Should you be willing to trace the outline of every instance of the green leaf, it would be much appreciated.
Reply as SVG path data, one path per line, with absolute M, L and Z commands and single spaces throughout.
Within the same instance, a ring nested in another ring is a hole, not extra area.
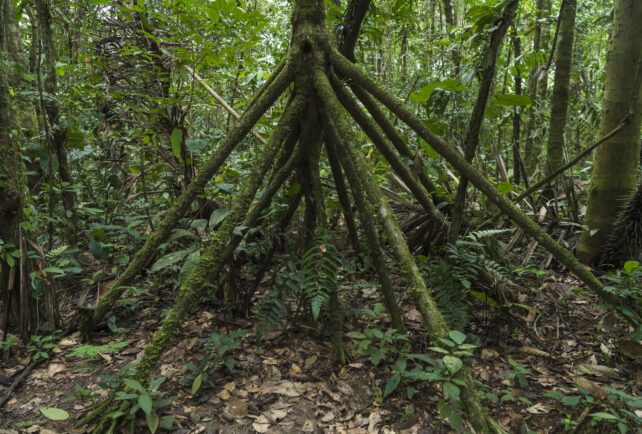
M 458 345 L 462 345 L 466 338 L 466 335 L 463 333 L 457 330 L 453 330 L 449 332 L 449 336 L 451 340 L 455 342 Z
M 398 373 L 392 376 L 387 382 L 385 387 L 383 396 L 384 398 L 396 390 L 399 385 L 401 377 Z
M 149 413 L 146 413 L 146 419 L 148 427 L 152 433 L 155 433 L 158 429 L 160 423 L 160 419 L 157 413 L 153 411 Z
M 179 128 L 173 128 L 170 138 L 171 139 L 172 151 L 178 160 L 182 160 L 181 146 L 183 141 L 183 131 Z
M 590 416 L 597 420 L 606 420 L 617 421 L 620 419 L 619 418 L 609 413 L 603 412 L 598 412 L 590 414 Z
M 194 380 L 192 384 L 191 390 L 191 394 L 194 395 L 197 393 L 200 388 L 201 387 L 203 378 L 202 373 L 198 375 L 197 375 Z
M 463 363 L 461 359 L 453 356 L 447 355 L 442 358 L 444 364 L 448 370 L 452 374 L 454 374 L 459 371 L 463 367 Z
M 149 394 L 145 393 L 141 395 L 140 395 L 138 399 L 138 403 L 143 411 L 147 414 L 149 414 L 153 409 L 153 405 L 152 400 Z
M 124 379 L 124 384 L 129 388 L 136 391 L 141 393 L 145 393 L 145 391 L 143 387 L 139 381 L 132 379 Z
M 532 105 L 532 101 L 530 97 L 526 95 L 506 94 L 497 94 L 495 97 L 495 103 L 499 105 L 506 106 L 528 107 Z
M 60 421 L 69 419 L 70 416 L 68 412 L 62 409 L 51 407 L 40 407 L 39 409 L 42 414 L 48 419 L 55 421 Z
M 363 333 L 356 331 L 353 331 L 346 333 L 346 336 L 352 339 L 363 340 L 361 339 L 366 339 L 366 337 Z
M 207 147 L 208 143 L 209 143 L 207 139 L 186 139 L 185 143 L 188 149 L 193 153 L 197 153 L 201 151 Z
M 631 274 L 634 270 L 638 269 L 640 265 L 640 261 L 628 261 L 624 264 L 623 268 L 626 274 Z
M 581 399 L 580 396 L 563 396 L 560 401 L 562 404 L 573 407 L 577 406 L 579 404 Z
M 466 88 L 464 85 L 453 79 L 448 79 L 441 81 L 436 81 L 430 82 L 417 91 L 413 91 L 410 96 L 411 101 L 418 104 L 423 104 L 428 101 L 435 91 L 441 90 L 445 91 L 458 92 L 464 91 Z
M 460 389 L 456 384 L 449 382 L 445 382 L 443 385 L 443 389 L 447 395 L 450 400 L 457 401 L 460 399 Z
M 213 211 L 210 217 L 209 222 L 210 229 L 212 229 L 216 227 L 223 221 L 225 217 L 229 214 L 230 210 L 228 207 L 220 207 Z
M 497 188 L 501 194 L 506 194 L 514 190 L 514 186 L 511 182 L 507 182 L 503 181 L 497 183 Z
M 186 250 L 181 250 L 170 253 L 162 257 L 154 263 L 150 269 L 150 271 L 155 272 L 166 268 L 180 261 L 193 252 L 193 249 L 184 249 Z

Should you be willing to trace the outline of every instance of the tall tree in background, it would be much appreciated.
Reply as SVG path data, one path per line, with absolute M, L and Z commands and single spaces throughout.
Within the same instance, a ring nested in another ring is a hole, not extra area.
M 612 230 L 618 214 L 625 206 L 627 200 L 636 188 L 640 149 L 640 131 L 642 116 L 640 89 L 640 68 L 642 57 L 642 3 L 638 0 L 615 0 L 614 18 L 607 60 L 604 92 L 602 101 L 601 136 L 606 135 L 618 126 L 628 116 L 628 125 L 616 135 L 598 147 L 594 156 L 593 169 L 588 198 L 588 205 L 584 223 L 586 228 L 581 237 L 577 250 L 577 257 L 585 263 L 591 263 L 599 254 Z M 621 233 L 620 237 L 626 237 L 627 233 Z
M 483 59 L 483 63 L 480 73 L 480 86 L 471 117 L 464 147 L 465 158 L 469 163 L 473 160 L 479 143 L 486 105 L 490 96 L 491 89 L 495 76 L 497 61 L 502 42 L 514 17 L 519 1 L 511 0 L 505 6 L 492 34 Z M 462 224 L 468 184 L 468 178 L 461 176 L 453 207 L 452 221 L 450 228 L 449 239 L 454 240 L 458 237 Z
M 532 176 L 537 166 L 543 145 L 543 141 L 539 137 L 535 137 L 534 130 L 542 121 L 542 106 L 546 100 L 546 96 L 548 88 L 548 73 L 547 69 L 542 70 L 536 66 L 531 73 L 528 83 L 529 96 L 535 105 L 529 109 L 529 118 L 526 127 L 526 131 L 524 157 L 524 161 L 528 176 Z M 545 54 L 548 51 L 550 38 L 550 25 L 548 21 L 551 13 L 551 0 L 537 0 L 536 11 L 536 20 L 533 39 L 533 51 L 537 52 L 540 51 Z
M 546 168 L 545 172 L 549 174 L 562 165 L 564 158 L 564 135 L 566 127 L 569 102 L 569 91 L 573 57 L 573 47 L 577 0 L 564 0 L 561 5 L 559 33 L 555 56 L 555 70 L 553 92 L 551 99 L 551 111 L 547 149 Z
M 44 56 L 44 65 L 45 71 L 43 86 L 47 95 L 44 99 L 44 110 L 46 114 L 45 127 L 48 136 L 47 143 L 52 147 L 57 159 L 60 179 L 63 184 L 62 191 L 62 198 L 65 209 L 70 215 L 74 230 L 69 232 L 69 236 L 72 241 L 77 231 L 76 201 L 73 189 L 73 181 L 68 162 L 65 146 L 67 131 L 61 123 L 60 106 L 57 98 L 58 92 L 56 69 L 56 54 L 52 24 L 51 8 L 48 0 L 37 0 L 36 5 L 38 25 L 40 32 L 40 40 Z

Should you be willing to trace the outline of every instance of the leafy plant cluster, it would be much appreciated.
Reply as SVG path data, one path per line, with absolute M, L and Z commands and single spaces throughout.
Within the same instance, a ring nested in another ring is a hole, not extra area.
M 427 382 L 433 382 L 439 384 L 442 390 L 442 396 L 438 402 L 440 416 L 450 424 L 454 430 L 463 431 L 464 424 L 461 395 L 462 389 L 468 387 L 458 376 L 465 364 L 467 359 L 473 356 L 472 351 L 479 346 L 467 342 L 466 334 L 453 329 L 447 337 L 440 338 L 429 348 L 436 356 L 412 352 L 410 336 L 405 332 L 393 329 L 382 330 L 372 324 L 363 330 L 350 332 L 346 335 L 351 338 L 359 354 L 367 357 L 376 366 L 383 362 L 389 365 L 392 373 L 381 394 L 381 401 L 392 394 L 403 384 L 408 398 L 411 399 L 416 393 L 418 385 Z M 363 310 L 366 317 L 373 319 L 383 311 L 383 306 L 379 304 L 372 309 Z
M 206 350 L 206 354 L 198 365 L 191 362 L 186 366 L 188 373 L 181 380 L 182 385 L 191 387 L 191 392 L 193 396 L 200 390 L 203 384 L 212 385 L 211 379 L 213 372 L 223 367 L 232 372 L 236 364 L 236 360 L 233 353 L 241 347 L 241 339 L 247 334 L 247 330 L 240 329 L 226 335 L 213 333 L 202 340 Z
M 563 418 L 563 424 L 567 430 L 575 430 L 581 421 L 572 415 L 588 411 L 589 418 L 588 423 L 591 429 L 596 429 L 597 424 L 604 424 L 611 429 L 622 434 L 633 432 L 642 425 L 642 417 L 635 413 L 642 408 L 642 397 L 634 396 L 613 387 L 605 387 L 599 394 L 584 387 L 578 386 L 575 394 L 571 388 L 563 388 L 546 391 L 545 396 L 559 402 L 565 408 L 569 411 Z
M 315 323 L 318 319 L 322 308 L 328 301 L 332 292 L 337 290 L 339 282 L 338 274 L 342 263 L 342 257 L 338 251 L 330 235 L 320 235 L 313 240 L 305 254 L 298 264 L 289 260 L 275 277 L 270 293 L 264 297 L 258 305 L 259 321 L 257 328 L 257 337 L 261 337 L 265 332 L 273 328 L 290 313 L 286 303 L 287 297 L 294 295 L 298 300 L 297 306 L 305 305 Z
M 474 297 L 494 306 L 495 302 L 490 296 L 478 290 L 473 289 L 473 283 L 479 280 L 483 273 L 495 277 L 505 278 L 508 273 L 506 269 L 497 259 L 501 247 L 495 237 L 506 232 L 506 230 L 487 230 L 473 232 L 451 244 L 447 244 L 443 247 L 441 256 L 434 255 L 430 257 L 420 256 L 418 260 L 420 269 L 428 286 L 433 289 L 438 306 L 451 327 L 456 329 L 464 327 L 468 322 L 468 309 L 471 303 L 470 297 Z

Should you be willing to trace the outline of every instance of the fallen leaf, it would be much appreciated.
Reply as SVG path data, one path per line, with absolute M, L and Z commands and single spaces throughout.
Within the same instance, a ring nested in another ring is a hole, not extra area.
M 330 411 L 329 411 L 321 418 L 321 422 L 326 423 L 327 423 L 335 419 L 335 417 L 334 412 Z
M 528 408 L 525 410 L 529 413 L 534 414 L 547 414 L 550 412 L 550 408 L 549 408 L 542 403 L 538 403 Z
M 642 343 L 639 341 L 635 341 L 627 339 L 622 339 L 617 344 L 620 351 L 626 356 L 634 360 L 638 360 L 638 361 L 642 360 Z
M 368 433 L 372 433 L 376 432 L 376 425 L 380 423 L 382 418 L 380 412 L 376 411 L 375 411 L 371 413 L 370 414 L 368 418 Z
M 302 428 L 301 431 L 304 432 L 310 433 L 315 431 L 316 424 L 315 421 L 311 420 L 306 420 L 304 423 Z
M 228 412 L 236 418 L 242 418 L 246 416 L 247 412 L 248 406 L 246 402 L 239 399 L 233 397 L 229 401 L 225 407 Z
M 47 371 L 47 375 L 51 378 L 52 378 L 57 374 L 64 371 L 66 369 L 65 365 L 61 364 L 52 363 L 48 365 Z
M 577 386 L 585 389 L 595 398 L 599 400 L 604 399 L 607 394 L 601 386 L 594 382 L 585 378 L 581 377 L 576 377 L 573 379 Z

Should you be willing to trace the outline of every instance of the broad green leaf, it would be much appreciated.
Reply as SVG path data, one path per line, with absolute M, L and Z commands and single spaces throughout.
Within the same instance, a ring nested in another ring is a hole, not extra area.
M 451 340 L 455 342 L 458 345 L 462 345 L 466 338 L 466 335 L 463 333 L 457 330 L 453 330 L 449 332 L 449 336 Z
M 507 182 L 503 181 L 498 183 L 497 184 L 497 188 L 501 194 L 506 194 L 513 190 L 514 186 L 511 182 Z
M 497 94 L 495 97 L 495 103 L 499 105 L 505 106 L 528 107 L 532 105 L 532 101 L 530 97 L 526 95 L 506 94 Z
M 615 421 L 620 420 L 615 416 L 609 413 L 603 412 L 597 412 L 589 415 L 595 419 L 602 420 L 610 420 Z
M 68 412 L 62 409 L 57 408 L 53 407 L 40 407 L 39 409 L 42 414 L 48 419 L 55 421 L 60 421 L 69 419 L 70 416 Z
M 384 398 L 396 390 L 399 385 L 401 377 L 398 373 L 392 376 L 387 382 L 385 387 L 383 396 Z
M 449 399 L 454 401 L 458 401 L 460 397 L 460 387 L 455 384 L 451 382 L 446 382 L 443 384 L 443 388 Z
M 216 228 L 224 219 L 229 213 L 230 211 L 231 210 L 227 207 L 220 207 L 213 211 L 210 217 L 209 222 L 210 229 Z
M 623 268 L 626 274 L 630 274 L 635 270 L 637 270 L 640 266 L 640 262 L 638 261 L 628 261 L 624 264 Z
M 160 423 L 160 419 L 158 415 L 155 411 L 152 411 L 148 413 L 145 413 L 148 427 L 152 433 L 155 433 L 158 429 Z
M 154 263 L 150 269 L 150 271 L 155 272 L 166 268 L 172 265 L 177 263 L 193 252 L 193 249 L 186 249 L 169 253 L 159 259 Z
M 208 144 L 208 140 L 206 139 L 186 139 L 185 143 L 188 149 L 193 153 L 197 153 L 201 151 L 206 148 Z
M 466 88 L 464 85 L 453 79 L 447 79 L 442 81 L 434 81 L 427 84 L 420 89 L 411 93 L 410 98 L 412 102 L 419 104 L 423 104 L 428 101 L 435 91 L 439 90 L 455 92 L 463 92 Z
M 143 387 L 139 381 L 132 379 L 124 379 L 124 384 L 129 388 L 138 392 L 142 393 L 146 392 L 145 391 Z
M 145 393 L 141 395 L 140 395 L 138 399 L 138 403 L 143 411 L 147 414 L 151 413 L 153 409 L 153 405 L 152 400 L 149 394 Z
M 183 131 L 179 128 L 173 128 L 170 138 L 171 139 L 172 151 L 178 160 L 182 160 L 181 146 L 183 141 Z
M 463 363 L 461 359 L 453 356 L 448 355 L 441 358 L 449 372 L 453 374 L 459 371 L 463 367 Z
M 200 374 L 196 376 L 192 384 L 191 390 L 191 394 L 194 395 L 197 393 L 200 388 L 201 387 L 203 378 L 202 379 L 202 374 Z

